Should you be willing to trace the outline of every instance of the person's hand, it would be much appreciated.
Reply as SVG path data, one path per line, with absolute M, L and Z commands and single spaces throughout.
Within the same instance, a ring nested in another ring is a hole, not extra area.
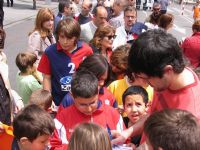
M 124 110 L 123 105 L 119 105 L 118 108 L 117 108 L 120 114 L 123 114 Z
M 133 149 L 131 150 L 136 150 L 136 145 L 132 143 L 128 143 L 127 145 L 126 143 L 126 147 L 131 147 Z
M 113 138 L 112 142 L 111 140 L 112 145 L 115 144 L 121 144 L 126 143 L 124 142 L 128 139 L 129 135 L 127 132 L 127 130 L 122 131 L 121 133 L 116 130 L 112 130 L 111 133 Z
M 140 146 L 135 149 L 137 150 L 149 150 L 149 148 L 146 143 L 145 141 L 144 143 L 140 145 Z
M 4 130 L 3 125 L 0 121 L 0 133 L 1 133 L 5 132 L 5 128 Z
M 17 114 L 24 106 L 23 101 L 21 99 L 17 101 L 15 106 L 14 107 L 14 113 Z
M 22 99 L 16 91 L 12 90 L 11 89 L 11 94 L 13 98 L 14 106 L 14 113 L 16 113 L 24 107 L 24 105 Z

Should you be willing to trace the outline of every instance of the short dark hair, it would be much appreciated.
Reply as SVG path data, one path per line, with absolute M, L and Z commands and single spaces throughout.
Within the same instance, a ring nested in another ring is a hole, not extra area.
M 143 87 L 139 86 L 130 86 L 130 87 L 126 89 L 127 90 L 123 93 L 122 97 L 123 105 L 125 105 L 125 100 L 128 95 L 141 95 L 143 99 L 143 101 L 146 105 L 148 102 L 148 93 L 147 92 Z
M 185 66 L 182 51 L 175 37 L 174 37 L 170 34 L 165 32 L 165 31 L 159 29 L 155 29 L 153 30 L 147 30 L 149 31 L 143 33 L 134 41 L 129 53 L 128 61 L 128 65 L 132 72 L 137 73 L 144 73 L 149 76 L 163 77 L 164 72 L 163 68 L 167 65 L 171 65 L 172 66 L 175 73 L 181 73 L 183 70 Z
M 68 38 L 76 37 L 78 39 L 80 36 L 81 30 L 80 25 L 75 19 L 71 18 L 66 18 L 66 19 L 59 21 L 59 22 L 56 28 L 56 39 L 58 42 L 58 38 L 61 33 L 62 33 Z
M 93 12 L 94 16 L 97 16 L 100 10 L 105 9 L 107 11 L 105 7 L 103 6 L 96 6 L 98 7 L 94 8 L 94 14 Z
M 69 8 L 70 7 L 70 3 L 72 3 L 68 0 L 60 0 L 58 5 L 58 9 L 60 13 L 63 13 L 64 11 L 65 6 L 66 7 Z
M 94 55 L 91 55 L 85 58 L 81 64 L 79 66 L 78 70 L 83 70 L 81 69 L 87 70 L 91 72 L 98 78 L 100 78 L 107 70 L 108 72 L 109 66 L 109 65 L 105 57 L 101 55 L 96 54 L 92 54 Z
M 32 67 L 37 60 L 37 58 L 36 54 L 32 53 L 33 52 L 25 51 L 27 52 L 22 52 L 17 55 L 16 60 L 16 62 L 15 60 L 16 64 L 20 71 L 24 73 L 25 71 L 26 73 L 29 66 Z
M 94 74 L 86 70 L 78 70 L 75 74 L 72 79 L 71 86 L 71 90 L 73 97 L 90 98 L 98 94 L 98 80 Z
M 54 122 L 50 115 L 45 111 L 38 106 L 34 104 L 30 105 L 29 105 L 24 108 L 18 113 L 14 119 L 13 123 L 13 127 L 14 131 L 13 132 L 16 139 L 19 140 L 23 137 L 27 137 L 30 142 L 31 140 L 31 142 L 41 135 L 51 135 L 53 132 L 55 127 Z
M 144 132 L 148 139 L 154 150 L 158 150 L 158 146 L 164 149 L 165 150 L 198 150 L 200 147 L 200 126 L 196 117 L 189 112 L 184 110 L 172 109 L 166 109 L 159 112 L 154 113 L 145 121 L 144 126 Z

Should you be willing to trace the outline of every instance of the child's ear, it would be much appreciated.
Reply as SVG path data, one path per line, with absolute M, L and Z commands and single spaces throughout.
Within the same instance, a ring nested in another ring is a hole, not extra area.
M 26 142 L 29 142 L 28 138 L 26 137 L 22 137 L 22 139 L 21 137 L 19 141 L 21 145 L 24 145 L 28 143 Z
M 146 106 L 145 111 L 146 112 L 150 109 L 152 102 L 150 101 L 144 106 Z

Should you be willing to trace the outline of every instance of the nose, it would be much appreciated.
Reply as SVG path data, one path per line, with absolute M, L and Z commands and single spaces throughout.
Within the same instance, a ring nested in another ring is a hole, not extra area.
M 137 107 L 134 105 L 133 105 L 131 110 L 132 112 L 136 112 L 137 111 Z
M 87 114 L 88 113 L 92 113 L 92 107 L 91 106 L 87 106 L 86 109 Z
M 108 21 L 104 18 L 103 20 L 102 18 L 102 24 L 106 24 L 107 22 Z

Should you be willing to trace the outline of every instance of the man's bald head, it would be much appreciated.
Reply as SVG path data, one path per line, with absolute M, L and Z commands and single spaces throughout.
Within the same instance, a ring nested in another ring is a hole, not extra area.
M 107 19 L 108 15 L 106 8 L 102 6 L 98 6 L 95 11 L 94 16 L 95 17 L 93 21 L 96 26 L 99 27 L 97 26 L 103 25 L 107 23 Z

